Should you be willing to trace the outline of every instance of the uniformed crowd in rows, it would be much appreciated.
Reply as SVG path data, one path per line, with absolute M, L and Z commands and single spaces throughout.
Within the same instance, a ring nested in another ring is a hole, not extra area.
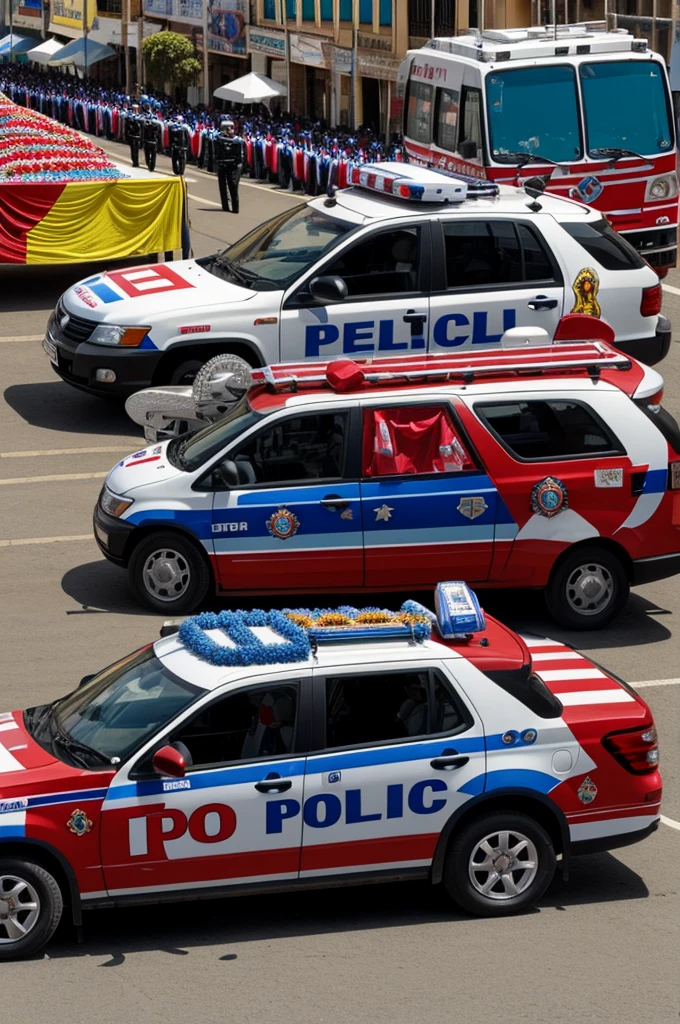
M 183 174 L 188 161 L 217 174 L 222 208 L 238 213 L 238 185 L 241 174 L 278 184 L 282 188 L 315 196 L 335 186 L 344 187 L 351 163 L 400 158 L 400 141 L 394 136 L 388 145 L 368 129 L 360 128 L 351 134 L 347 128 L 330 128 L 327 124 L 296 117 L 286 112 L 275 116 L 263 106 L 235 107 L 227 113 L 211 107 L 183 105 L 164 95 L 149 92 L 136 99 L 89 78 L 80 78 L 34 65 L 0 65 L 0 90 L 16 103 L 44 113 L 58 121 L 90 134 L 129 144 L 132 166 L 138 166 L 142 153 L 148 169 L 154 171 L 158 151 L 170 155 L 174 173 Z

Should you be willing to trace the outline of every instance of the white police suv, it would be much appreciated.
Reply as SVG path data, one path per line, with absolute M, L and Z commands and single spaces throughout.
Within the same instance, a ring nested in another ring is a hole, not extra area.
M 670 343 L 670 324 L 661 314 L 661 286 L 657 275 L 597 211 L 572 200 L 489 183 L 455 178 L 446 173 L 394 162 L 354 167 L 349 188 L 291 209 L 263 224 L 221 253 L 200 259 L 108 271 L 75 284 L 61 297 L 48 325 L 44 347 L 57 373 L 68 383 L 95 394 L 124 396 L 152 384 L 188 384 L 206 360 L 225 351 L 239 356 L 252 366 L 347 356 L 363 358 L 498 347 L 503 333 L 514 326 L 543 328 L 552 336 L 562 314 L 576 312 L 603 318 L 614 328 L 619 348 L 651 365 L 665 356 Z

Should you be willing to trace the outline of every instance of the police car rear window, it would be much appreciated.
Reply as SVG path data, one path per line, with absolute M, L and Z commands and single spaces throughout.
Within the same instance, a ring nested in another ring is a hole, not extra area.
M 641 410 L 657 427 L 676 454 L 680 454 L 680 427 L 676 419 L 665 409 L 661 406 L 650 404 L 648 399 L 634 399 L 634 402 Z
M 540 460 L 610 453 L 625 454 L 620 444 L 595 414 L 580 401 L 556 400 L 483 403 L 475 403 L 475 411 L 482 421 L 510 452 L 522 461 Z
M 541 718 L 557 718 L 562 714 L 563 706 L 559 700 L 548 688 L 539 677 L 532 673 L 530 665 L 526 665 L 519 669 L 513 670 L 485 670 L 485 674 L 503 690 L 526 706 L 530 710 Z
M 616 232 L 604 218 L 594 222 L 560 222 L 564 230 L 573 238 L 605 269 L 614 271 L 636 269 L 646 266 L 645 262 L 629 242 Z

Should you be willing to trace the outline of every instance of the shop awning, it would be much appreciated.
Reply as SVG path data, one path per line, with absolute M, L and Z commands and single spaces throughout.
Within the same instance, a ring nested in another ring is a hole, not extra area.
M 56 67 L 70 65 L 83 69 L 87 66 L 88 68 L 100 61 L 114 55 L 115 51 L 105 44 L 98 43 L 90 39 L 87 40 L 87 60 L 85 56 L 85 41 L 82 37 L 73 41 L 62 48 L 48 61 L 49 66 Z
M 60 50 L 64 49 L 64 43 L 57 41 L 54 37 L 40 43 L 39 45 L 35 46 L 27 52 L 27 58 L 31 61 L 43 64 L 48 64 L 52 57 L 56 55 Z

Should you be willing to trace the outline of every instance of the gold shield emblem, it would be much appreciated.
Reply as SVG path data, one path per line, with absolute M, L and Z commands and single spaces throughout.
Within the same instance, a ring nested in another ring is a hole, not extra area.
M 575 297 L 575 303 L 570 312 L 584 314 L 600 318 L 601 312 L 597 296 L 600 284 L 599 277 L 595 270 L 591 268 L 583 268 L 579 273 L 574 281 L 572 286 Z
M 458 506 L 458 510 L 461 514 L 470 519 L 476 518 L 484 513 L 488 507 L 487 504 L 482 496 L 462 497 Z

